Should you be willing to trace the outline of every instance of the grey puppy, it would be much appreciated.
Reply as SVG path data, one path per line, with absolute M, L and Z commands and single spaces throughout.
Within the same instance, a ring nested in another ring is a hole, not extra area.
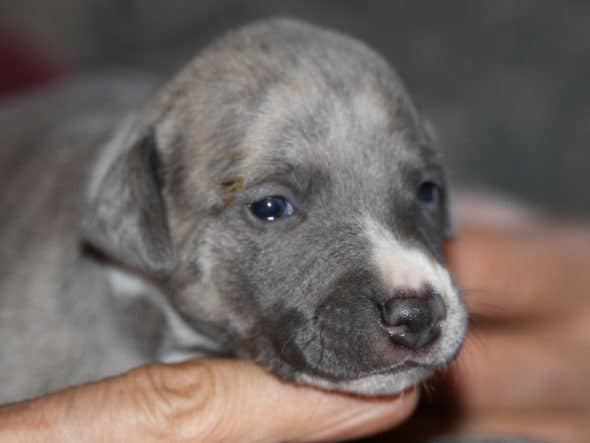
M 84 81 L 13 105 L 1 112 L 2 213 L 0 270 L 0 402 L 12 401 L 116 373 L 152 360 L 175 361 L 206 353 L 251 358 L 285 379 L 331 389 L 367 395 L 395 393 L 420 382 L 456 357 L 466 332 L 467 318 L 461 296 L 443 262 L 440 243 L 450 234 L 444 173 L 438 152 L 395 72 L 373 50 L 346 36 L 290 20 L 267 20 L 233 31 L 204 50 L 136 113 L 153 83 L 144 79 Z

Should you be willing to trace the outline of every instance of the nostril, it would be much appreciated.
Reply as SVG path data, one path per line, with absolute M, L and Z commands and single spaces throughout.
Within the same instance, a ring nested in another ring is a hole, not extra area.
M 392 341 L 397 344 L 414 349 L 420 348 L 431 342 L 438 337 L 440 331 L 439 322 L 443 319 L 445 311 L 443 302 L 439 295 L 431 291 L 424 293 L 417 293 L 413 295 L 407 295 L 390 298 L 382 306 L 382 319 L 389 332 Z
M 405 326 L 411 332 L 418 332 L 432 322 L 432 317 L 430 311 L 423 300 L 415 300 L 408 297 L 403 299 L 391 299 L 386 302 L 383 312 L 383 318 L 386 325 L 394 327 L 401 326 Z

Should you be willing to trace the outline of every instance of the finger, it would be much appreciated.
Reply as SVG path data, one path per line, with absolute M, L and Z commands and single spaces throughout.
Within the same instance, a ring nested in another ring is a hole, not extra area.
M 409 391 L 399 396 L 387 398 L 362 398 L 327 392 L 283 382 L 251 363 L 243 361 L 207 359 L 176 365 L 159 365 L 147 370 L 156 373 L 148 377 L 151 394 L 139 393 L 153 429 L 173 429 L 177 437 L 192 441 L 236 441 L 249 442 L 304 441 L 328 441 L 346 439 L 370 434 L 399 424 L 411 414 L 417 404 L 417 392 Z
M 494 414 L 466 415 L 453 417 L 429 416 L 422 414 L 418 414 L 400 428 L 374 440 L 375 442 L 413 441 L 427 441 L 432 437 L 444 435 L 467 435 L 528 438 L 536 442 L 587 443 L 590 432 L 590 421 L 588 415 L 577 415 L 569 413 L 515 414 L 498 413 Z
M 534 208 L 514 198 L 489 191 L 476 191 L 454 190 L 451 211 L 454 216 L 454 221 L 460 230 L 465 226 L 480 226 L 495 229 L 510 229 L 529 228 L 545 218 Z
M 590 234 L 584 230 L 564 229 L 532 228 L 528 231 L 507 232 L 495 229 L 467 227 L 455 242 L 447 247 L 448 260 L 459 285 L 463 289 L 470 312 L 492 318 L 550 318 L 555 321 L 575 315 L 588 315 L 590 311 L 590 302 L 587 296 L 587 289 L 590 284 Z
M 369 434 L 397 425 L 413 411 L 417 402 L 417 394 L 414 390 L 392 398 L 371 399 L 335 394 L 281 382 L 252 363 L 224 360 L 202 360 L 176 365 L 155 364 L 136 369 L 124 375 L 68 389 L 30 401 L 0 407 L 0 441 L 53 442 L 78 442 L 82 434 L 85 441 L 140 441 L 149 443 L 177 441 L 206 442 L 225 442 L 329 441 L 346 439 Z
M 590 351 L 588 344 L 566 339 L 555 334 L 549 334 L 542 332 L 524 334 L 518 331 L 487 331 L 483 334 L 472 333 L 468 338 L 457 362 L 453 363 L 444 379 L 446 383 L 440 394 L 444 394 L 455 406 L 465 410 L 546 410 L 565 409 L 590 411 L 590 380 L 587 375 L 590 371 Z
M 546 413 L 529 416 L 518 414 L 484 415 L 467 419 L 456 424 L 455 428 L 458 433 L 471 434 L 482 434 L 512 436 L 525 436 L 536 440 L 565 443 L 587 443 L 590 434 L 589 417 L 573 415 L 569 413 L 565 414 Z

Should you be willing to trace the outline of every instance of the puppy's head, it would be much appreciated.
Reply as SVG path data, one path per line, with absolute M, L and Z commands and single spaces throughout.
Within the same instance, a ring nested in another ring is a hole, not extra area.
M 444 174 L 437 154 L 399 79 L 383 59 L 359 42 L 339 34 L 289 20 L 263 21 L 229 34 L 205 50 L 160 92 L 140 119 L 128 151 L 114 163 L 93 195 L 93 213 L 87 226 L 89 240 L 118 259 L 159 280 L 177 311 L 195 328 L 215 336 L 221 344 L 239 356 L 253 358 L 285 378 L 330 388 L 366 394 L 394 393 L 416 383 L 450 361 L 457 354 L 467 326 L 465 310 L 458 291 L 442 261 L 441 244 L 449 232 Z

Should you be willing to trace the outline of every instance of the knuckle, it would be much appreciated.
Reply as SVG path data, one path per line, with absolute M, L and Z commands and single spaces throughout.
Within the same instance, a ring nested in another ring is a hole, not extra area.
M 128 375 L 131 380 L 135 410 L 139 410 L 144 419 L 141 425 L 151 436 L 167 441 L 214 441 L 218 439 L 214 435 L 225 428 L 220 424 L 223 412 L 223 381 L 213 366 L 207 362 L 192 362 L 178 365 L 170 365 L 159 363 L 133 370 Z

